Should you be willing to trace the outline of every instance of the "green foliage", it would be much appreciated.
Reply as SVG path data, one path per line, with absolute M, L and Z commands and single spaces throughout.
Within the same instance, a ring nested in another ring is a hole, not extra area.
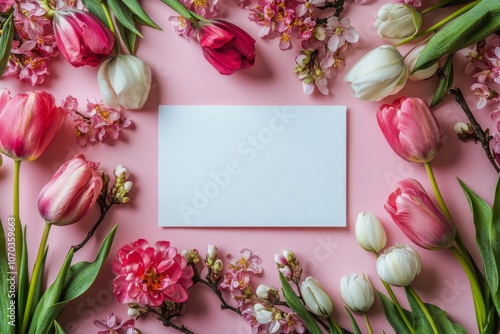
M 424 334 L 433 333 L 433 330 L 424 312 L 424 308 L 426 308 L 435 324 L 438 331 L 438 333 L 455 334 L 467 334 L 464 328 L 459 325 L 452 322 L 448 319 L 446 311 L 445 312 L 435 305 L 426 303 L 422 306 L 415 298 L 408 288 L 405 288 L 407 297 L 414 316 L 414 334 Z
M 16 299 L 11 294 L 10 288 L 11 284 L 9 280 L 11 275 L 8 273 L 12 271 L 9 266 L 7 251 L 7 241 L 1 220 L 0 221 L 0 294 L 3 298 L 0 298 L 0 316 L 2 317 L 2 321 L 0 321 L 0 333 L 11 334 L 15 334 L 15 326 L 12 326 L 12 323 L 9 324 L 10 320 L 9 314 L 10 314 L 11 301 Z M 15 317 L 13 320 L 15 325 Z
M 499 286 L 500 254 L 500 244 L 498 241 L 500 237 L 500 182 L 497 182 L 493 207 L 491 207 L 470 189 L 466 184 L 459 180 L 461 186 L 465 193 L 471 209 L 476 231 L 476 241 L 484 266 L 484 271 L 493 302 L 498 314 L 500 314 L 500 293 Z
M 395 331 L 396 333 L 401 334 L 410 334 L 412 333 L 405 323 L 403 319 L 396 306 L 390 299 L 383 294 L 377 291 L 378 294 L 383 306 L 385 316 L 389 323 Z M 408 319 L 409 319 L 410 323 L 413 323 L 413 317 L 412 313 L 407 310 L 403 309 L 403 311 Z
M 448 89 L 452 87 L 454 79 L 453 62 L 453 58 L 454 54 L 450 54 L 447 58 L 446 62 L 442 71 L 442 75 L 439 82 L 437 89 L 430 104 L 430 107 L 433 107 L 441 102 L 444 98 L 446 94 Z
M 442 57 L 474 44 L 484 39 L 496 31 L 500 29 L 500 1 L 496 0 L 482 0 L 469 10 L 453 20 L 435 34 L 429 41 L 415 64 L 414 71 L 428 67 L 435 63 Z
M 11 13 L 7 19 L 3 24 L 2 29 L 2 33 L 0 37 L 0 74 L 3 74 L 9 58 L 13 39 L 14 35 L 13 14 Z
M 349 317 L 351 323 L 352 329 L 353 327 L 354 334 L 362 334 L 362 333 L 359 327 L 350 310 L 346 307 L 345 308 L 345 309 Z
M 95 260 L 91 263 L 84 261 L 70 265 L 73 254 L 73 249 L 71 249 L 54 283 L 50 286 L 42 297 L 35 311 L 29 331 L 29 334 L 42 334 L 53 332 L 54 322 L 67 304 L 87 291 L 96 279 L 101 267 L 108 255 L 117 227 L 115 225 L 103 241 Z

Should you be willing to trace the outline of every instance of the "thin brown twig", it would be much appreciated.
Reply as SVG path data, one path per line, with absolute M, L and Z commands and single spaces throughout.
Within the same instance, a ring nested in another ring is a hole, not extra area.
M 479 141 L 486 154 L 487 158 L 490 162 L 497 173 L 500 173 L 500 169 L 496 162 L 496 161 L 492 154 L 490 146 L 490 142 L 493 137 L 489 134 L 489 130 L 488 128 L 484 130 L 482 128 L 475 118 L 470 109 L 460 89 L 455 87 L 448 89 L 448 93 L 452 94 L 456 102 L 460 105 L 467 117 L 473 129 L 475 134 L 475 138 Z

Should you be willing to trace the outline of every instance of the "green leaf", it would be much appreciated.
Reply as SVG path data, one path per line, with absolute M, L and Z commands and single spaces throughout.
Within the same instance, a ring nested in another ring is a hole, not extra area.
M 0 37 L 0 75 L 3 75 L 6 66 L 9 58 L 14 34 L 13 15 L 12 13 L 4 23 L 2 29 L 2 33 Z
M 53 296 L 49 293 L 53 286 L 57 285 L 56 290 L 61 283 L 56 280 L 49 288 L 43 296 L 35 313 L 34 319 L 36 318 L 37 322 L 36 326 L 30 327 L 29 333 L 43 334 L 51 332 L 54 325 L 54 322 L 67 304 L 81 295 L 88 290 L 95 280 L 102 266 L 108 255 L 118 226 L 116 224 L 103 241 L 94 262 L 87 262 L 83 261 L 70 266 L 65 277 L 64 288 L 56 301 L 52 301 Z
M 385 316 L 389 323 L 395 331 L 396 333 L 401 334 L 411 334 L 411 330 L 407 327 L 397 308 L 388 297 L 378 291 L 377 292 L 378 294 L 383 306 Z M 404 312 L 410 322 L 413 323 L 413 315 L 409 310 L 403 309 Z
M 494 200 L 492 207 L 492 219 L 486 232 L 488 234 L 490 242 L 490 248 L 487 254 L 481 255 L 489 257 L 488 266 L 485 265 L 485 272 L 493 302 L 498 313 L 500 316 L 500 288 L 499 283 L 500 261 L 500 243 L 498 242 L 500 239 L 500 177 L 496 184 Z
M 137 35 L 126 28 L 119 22 L 116 22 L 116 23 L 120 37 L 127 49 L 130 54 L 135 54 L 135 50 Z
M 322 332 L 315 321 L 311 314 L 307 310 L 291 286 L 288 281 L 281 272 L 279 272 L 283 293 L 286 302 L 289 307 L 303 320 L 306 327 L 310 330 L 312 334 L 322 334 Z
M 25 226 L 24 229 L 22 244 L 22 248 L 20 266 L 17 270 L 18 270 L 18 281 L 17 304 L 17 315 L 19 322 L 21 322 L 24 317 L 24 312 L 26 305 L 27 298 L 29 289 L 29 276 L 28 263 L 29 259 L 26 239 L 27 233 L 27 226 Z M 18 323 L 19 327 L 22 324 Z
M 129 9 L 125 6 L 118 0 L 108 0 L 108 4 L 110 9 L 113 13 L 117 20 L 125 27 L 136 34 L 142 38 L 142 34 L 139 32 L 135 26 L 135 22 L 132 14 Z
M 354 334 L 362 334 L 362 333 L 359 327 L 350 310 L 346 307 L 344 307 L 346 311 L 348 314 L 351 324 L 352 328 L 353 328 Z
M 166 4 L 180 15 L 189 20 L 192 20 L 194 17 L 192 12 L 190 11 L 183 5 L 177 0 L 160 0 Z
M 55 334 L 66 334 L 64 330 L 57 321 L 54 321 Z
M 12 302 L 15 302 L 15 275 L 11 275 L 15 268 L 15 265 L 10 266 L 9 261 L 10 252 L 8 252 L 8 244 L 14 245 L 14 237 L 8 233 L 6 238 L 5 232 L 3 228 L 1 220 L 0 221 L 0 296 L 1 294 L 0 303 L 0 314 L 2 321 L 0 321 L 0 333 L 10 334 L 14 334 L 16 329 L 15 304 L 13 306 Z M 14 315 L 12 319 L 10 316 L 10 308 L 14 306 Z M 9 233 L 13 233 L 8 229 L 7 229 Z M 10 290 L 12 286 L 14 290 Z
M 442 71 L 442 75 L 439 82 L 436 92 L 430 105 L 430 107 L 433 107 L 441 102 L 444 98 L 448 90 L 453 84 L 454 79 L 453 62 L 453 58 L 454 54 L 450 54 L 447 58 L 446 62 Z
M 139 3 L 138 0 L 123 0 L 123 2 L 141 21 L 141 23 L 153 28 L 161 31 L 162 30 L 148 15 L 143 9 Z
M 500 235 L 500 219 L 499 215 L 500 205 L 500 182 L 497 182 L 493 207 L 493 209 L 483 200 L 470 189 L 466 184 L 459 180 L 461 186 L 465 193 L 471 209 L 476 230 L 476 241 L 482 259 L 486 278 L 493 301 L 498 313 L 500 314 L 500 300 L 499 281 L 500 245 L 498 242 Z
M 109 25 L 108 18 L 107 20 L 106 12 L 103 7 L 99 0 L 82 0 L 82 2 L 85 8 L 86 8 L 102 22 L 106 27 L 111 28 Z
M 482 0 L 471 9 L 454 19 L 435 34 L 428 42 L 426 46 L 423 50 L 414 67 L 413 71 L 428 67 L 435 63 L 445 55 L 450 54 L 481 41 L 496 31 L 500 29 L 500 1 L 496 0 Z
M 424 303 L 424 307 L 426 308 L 434 322 L 439 333 L 454 334 L 467 334 L 464 328 L 459 325 L 452 322 L 447 318 L 447 313 L 436 306 L 428 303 Z M 409 288 L 405 288 L 406 294 L 414 315 L 415 317 L 414 326 L 415 334 L 419 333 L 423 334 L 434 333 L 431 326 L 425 315 L 421 306 L 409 290 Z

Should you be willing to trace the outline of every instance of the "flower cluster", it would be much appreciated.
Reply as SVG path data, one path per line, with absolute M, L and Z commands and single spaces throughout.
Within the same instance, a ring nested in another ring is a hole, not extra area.
M 47 11 L 41 6 L 39 1 L 29 0 L 24 2 L 12 1 L 0 8 L 0 12 L 6 12 L 10 9 L 14 11 L 14 18 L 13 22 L 15 33 L 14 39 L 12 43 L 11 53 L 4 74 L 5 77 L 15 77 L 33 86 L 41 84 L 50 73 L 50 60 L 58 55 L 58 51 L 54 34 L 52 28 L 52 24 L 51 20 L 45 17 Z M 61 2 L 66 6 L 71 6 L 72 1 Z
M 356 45 L 359 39 L 359 35 L 355 28 L 351 27 L 349 18 L 340 18 L 344 2 L 343 0 L 329 2 L 322 0 L 283 1 L 275 0 L 263 0 L 250 9 L 250 20 L 262 26 L 259 36 L 263 38 L 274 38 L 278 36 L 280 40 L 279 45 L 280 49 L 284 50 L 292 48 L 292 38 L 296 35 L 301 44 L 302 50 L 296 58 L 297 66 L 295 70 L 299 79 L 302 80 L 304 93 L 309 96 L 316 88 L 324 95 L 329 94 L 328 79 L 334 77 L 337 71 L 341 70 L 344 65 L 345 54 L 349 47 Z M 330 17 L 326 18 L 321 15 L 323 11 L 329 9 L 334 12 Z
M 88 100 L 85 111 L 78 111 L 78 101 L 73 96 L 68 96 L 63 102 L 62 106 L 73 123 L 72 125 L 78 138 L 80 145 L 85 146 L 89 143 L 92 144 L 103 142 L 106 138 L 110 138 L 114 140 L 118 139 L 120 132 L 125 128 L 129 127 L 132 123 L 129 119 L 125 118 L 120 110 L 106 106 L 103 102 L 100 103 L 93 99 Z
M 95 320 L 94 323 L 101 330 L 96 334 L 138 334 L 142 333 L 135 327 L 135 323 L 134 319 L 130 319 L 125 321 L 120 321 L 113 313 L 105 320 Z
M 38 199 L 38 210 L 44 222 L 44 227 L 30 280 L 21 278 L 29 274 L 28 263 L 23 259 L 28 259 L 28 248 L 26 243 L 28 230 L 26 226 L 21 225 L 19 200 L 20 169 L 21 163 L 37 160 L 50 146 L 61 126 L 64 118 L 63 108 L 55 106 L 54 97 L 45 91 L 28 92 L 11 97 L 8 89 L 1 89 L 0 94 L 0 152 L 14 161 L 13 212 L 9 220 L 12 245 L 9 251 L 17 255 L 7 263 L 7 251 L 5 247 L 0 248 L 0 265 L 2 271 L 15 268 L 21 275 L 20 279 L 9 282 L 3 279 L 0 288 L 9 290 L 13 293 L 0 301 L 2 310 L 12 310 L 9 322 L 3 321 L 0 325 L 0 333 L 13 333 L 14 327 L 19 326 L 18 333 L 24 334 L 35 330 L 44 333 L 54 332 L 54 328 L 60 327 L 57 320 L 63 306 L 86 291 L 94 281 L 107 255 L 116 230 L 116 226 L 107 234 L 92 266 L 88 267 L 89 262 L 72 263 L 74 254 L 86 244 L 103 221 L 112 204 L 123 204 L 127 201 L 109 203 L 101 198 L 107 196 L 109 177 L 104 173 L 97 172 L 98 163 L 87 160 L 83 154 L 78 154 L 59 167 L 53 176 L 41 190 Z M 45 260 L 50 254 L 47 249 L 49 235 L 53 226 L 62 227 L 82 221 L 96 203 L 100 206 L 100 217 L 81 243 L 70 247 L 55 280 L 45 288 Z M 126 186 L 125 176 L 120 175 L 113 183 L 112 189 L 117 189 L 121 199 L 127 198 L 131 185 Z M 0 230 L 0 238 L 6 240 L 3 226 Z M 126 169 L 120 166 L 121 174 L 126 173 Z M 66 296 L 71 289 L 71 297 Z

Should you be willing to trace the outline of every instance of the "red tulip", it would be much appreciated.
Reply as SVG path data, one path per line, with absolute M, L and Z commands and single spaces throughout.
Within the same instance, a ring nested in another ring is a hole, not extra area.
M 18 94 L 12 98 L 8 89 L 3 88 L 0 92 L 0 151 L 11 158 L 20 161 L 37 159 L 47 148 L 54 138 L 62 123 L 65 115 L 61 108 L 55 106 L 55 101 L 52 95 L 43 91 L 28 92 L 25 94 Z
M 436 206 L 429 197 L 421 185 L 415 179 L 406 179 L 399 182 L 398 187 L 389 197 L 387 202 L 385 208 L 398 226 L 410 240 L 421 247 L 432 250 L 452 247 L 456 234 L 456 228 L 444 215 Z
M 206 24 L 202 24 L 198 29 L 198 37 L 202 50 L 204 56 L 220 74 L 227 75 L 232 74 L 239 70 L 251 67 L 255 61 L 255 40 L 242 29 L 235 25 L 226 21 L 215 19 Z
M 54 33 L 58 48 L 63 57 L 74 66 L 78 67 L 86 65 L 94 66 L 98 66 L 102 60 L 112 52 L 114 44 L 114 35 L 100 20 L 90 13 L 76 9 L 69 9 L 65 10 L 55 10 L 53 24 Z
M 83 154 L 78 154 L 59 168 L 51 179 L 42 190 L 38 199 L 38 208 L 41 215 L 47 223 L 61 226 L 75 223 L 81 220 L 89 211 L 97 199 L 102 189 L 103 183 L 101 176 L 96 171 L 98 164 L 86 160 Z
M 400 156 L 407 161 L 425 163 L 433 160 L 441 148 L 444 138 L 443 133 L 434 115 L 427 104 L 423 100 L 416 98 L 401 97 L 395 100 L 392 105 L 385 104 L 380 107 L 377 113 L 377 121 L 386 139 L 394 151 Z

